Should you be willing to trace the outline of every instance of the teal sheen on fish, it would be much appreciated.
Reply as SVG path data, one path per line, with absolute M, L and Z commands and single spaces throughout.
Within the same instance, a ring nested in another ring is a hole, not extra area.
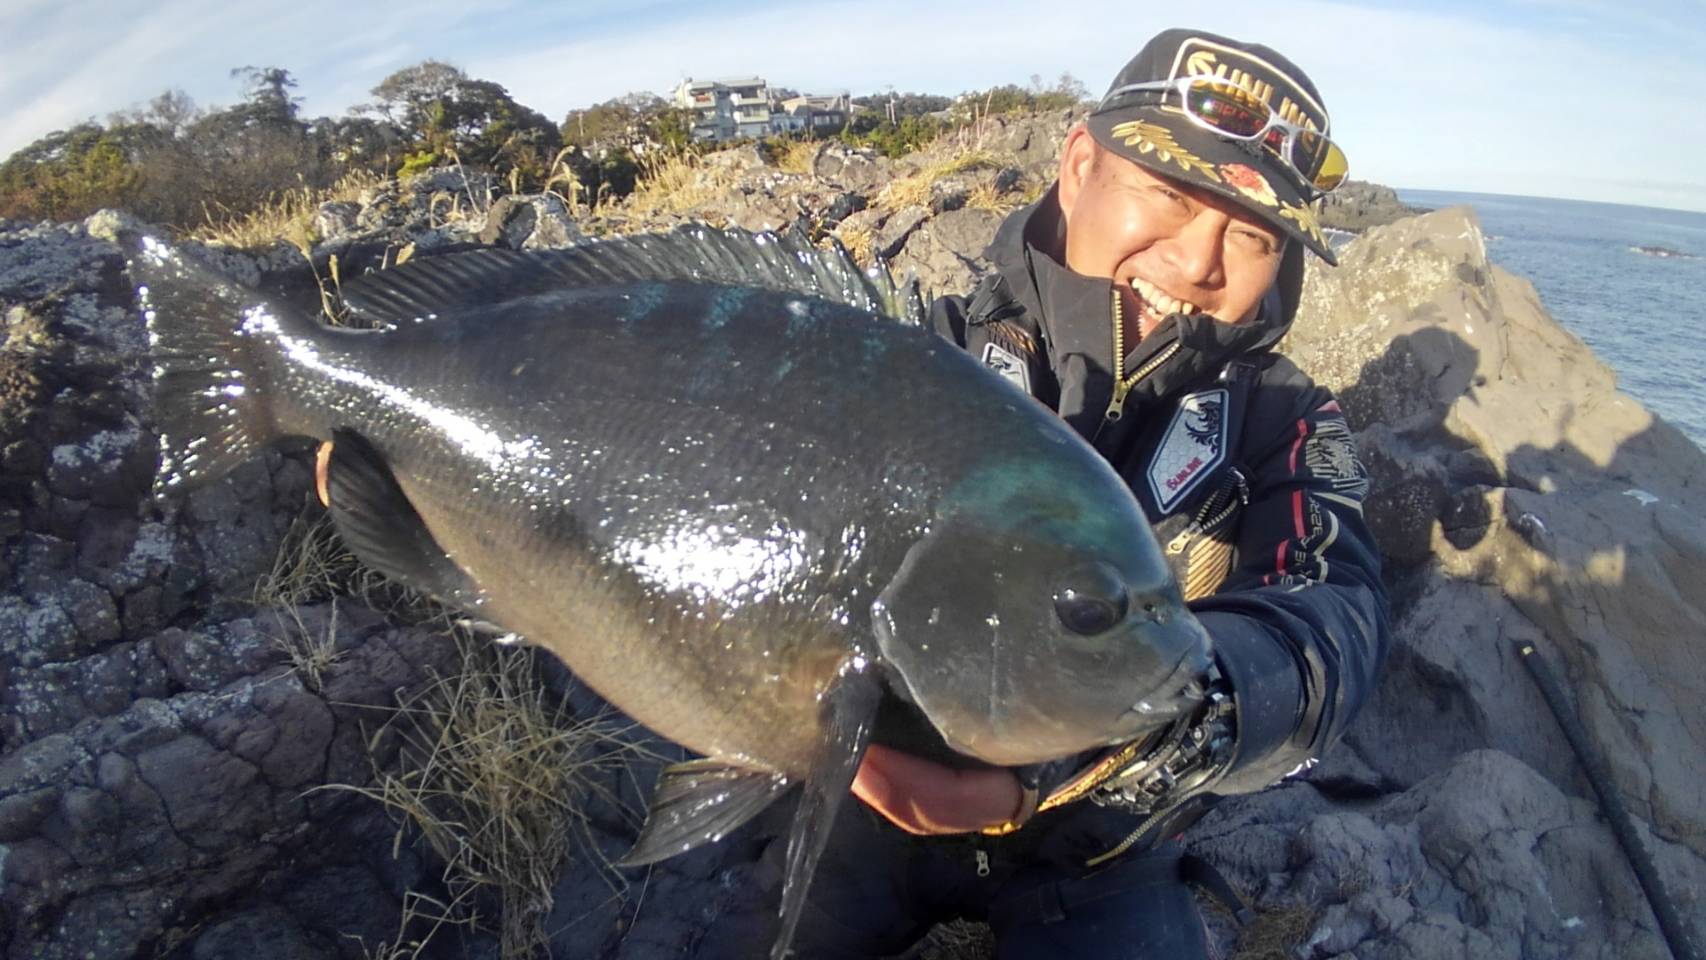
M 1187 610 L 1140 509 L 1115 472 L 1060 419 L 922 325 L 918 298 L 835 252 L 774 236 L 691 228 L 549 252 L 482 251 L 419 260 L 346 284 L 346 303 L 375 329 L 333 327 L 219 277 L 160 241 L 142 240 L 130 260 L 150 338 L 161 443 L 160 495 L 214 480 L 279 437 L 334 440 L 328 471 L 329 512 L 348 546 L 374 569 L 551 652 L 603 697 L 652 730 L 704 756 L 664 772 L 629 864 L 649 863 L 718 839 L 800 784 L 775 958 L 786 954 L 814 864 L 872 738 L 959 765 L 1025 766 L 1136 738 L 1160 726 L 1191 696 L 1208 656 L 1208 636 Z

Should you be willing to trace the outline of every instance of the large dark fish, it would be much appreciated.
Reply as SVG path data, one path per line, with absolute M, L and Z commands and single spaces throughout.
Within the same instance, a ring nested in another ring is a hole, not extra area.
M 132 261 L 154 353 L 163 493 L 217 477 L 280 436 L 335 440 L 329 467 L 330 512 L 348 545 L 372 567 L 553 652 L 597 692 L 640 722 L 707 757 L 666 770 L 630 864 L 649 863 L 723 836 L 798 782 L 806 786 L 790 839 L 778 958 L 786 952 L 811 871 L 881 711 L 971 762 L 1018 767 L 1137 737 L 1166 721 L 1206 664 L 1207 636 L 1185 606 L 1142 513 L 1116 473 L 1061 421 L 957 348 L 916 325 L 918 305 L 836 253 L 773 237 L 693 229 L 545 253 L 483 251 L 415 262 L 351 284 L 346 300 L 379 329 L 331 328 L 208 273 L 181 252 L 144 240 Z

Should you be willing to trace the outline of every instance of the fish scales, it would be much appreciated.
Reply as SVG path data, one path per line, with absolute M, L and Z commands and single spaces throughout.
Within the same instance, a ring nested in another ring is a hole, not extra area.
M 976 436 L 966 368 L 948 346 L 895 351 L 890 343 L 928 336 L 899 326 L 870 324 L 845 308 L 766 291 L 741 291 L 735 316 L 704 324 L 711 304 L 733 300 L 717 288 L 645 285 L 639 288 L 554 294 L 487 310 L 477 321 L 446 317 L 379 335 L 321 330 L 314 351 L 323 369 L 361 372 L 337 392 L 304 370 L 290 385 L 294 417 L 279 424 L 286 432 L 328 436 L 334 421 L 356 426 L 384 454 L 431 533 L 490 596 L 489 618 L 554 651 L 584 680 L 644 724 L 702 753 L 751 759 L 798 776 L 815 737 L 817 695 L 844 653 L 870 630 L 864 610 L 926 521 L 943 479 L 966 473 L 968 459 L 990 462 L 1047 455 L 1022 429 Z

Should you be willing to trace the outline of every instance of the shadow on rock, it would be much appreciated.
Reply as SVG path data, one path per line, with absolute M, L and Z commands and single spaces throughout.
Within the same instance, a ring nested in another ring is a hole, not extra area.
M 1600 814 L 1581 768 L 1515 648 L 1533 642 L 1566 676 L 1576 710 L 1603 751 L 1682 914 L 1695 915 L 1706 871 L 1706 804 L 1699 791 L 1706 754 L 1706 665 L 1691 651 L 1705 624 L 1706 532 L 1698 483 L 1706 458 L 1690 441 L 1616 390 L 1613 374 L 1545 314 L 1530 285 L 1487 263 L 1480 229 L 1469 212 L 1452 209 L 1374 231 L 1347 249 L 1339 270 L 1310 278 L 1304 315 L 1284 349 L 1340 394 L 1375 482 L 1367 513 L 1387 557 L 1396 637 L 1378 690 L 1341 745 L 1305 779 L 1256 796 L 1229 799 L 1191 832 L 1193 843 L 1249 887 L 1272 914 L 1305 911 L 1314 917 L 1300 957 L 1668 957 L 1627 858 Z

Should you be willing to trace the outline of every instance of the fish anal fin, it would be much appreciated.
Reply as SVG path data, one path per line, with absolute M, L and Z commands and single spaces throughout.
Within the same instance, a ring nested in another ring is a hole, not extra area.
M 616 865 L 629 868 L 653 863 L 720 839 L 762 811 L 791 786 L 791 781 L 776 771 L 734 765 L 711 759 L 700 759 L 672 765 L 661 773 L 644 827 L 633 848 Z
M 806 903 L 810 880 L 831 833 L 841 805 L 850 794 L 852 783 L 871 737 L 883 691 L 880 682 L 861 657 L 848 660 L 821 699 L 822 736 L 791 827 L 786 855 L 786 869 L 780 910 L 781 922 L 778 937 L 772 949 L 771 960 L 784 960 Z
M 391 469 L 377 449 L 361 435 L 346 429 L 335 429 L 327 471 L 328 505 L 335 527 L 347 547 L 367 565 L 402 584 L 449 605 L 471 612 L 483 606 L 483 593 L 469 575 L 445 553 L 403 491 Z

